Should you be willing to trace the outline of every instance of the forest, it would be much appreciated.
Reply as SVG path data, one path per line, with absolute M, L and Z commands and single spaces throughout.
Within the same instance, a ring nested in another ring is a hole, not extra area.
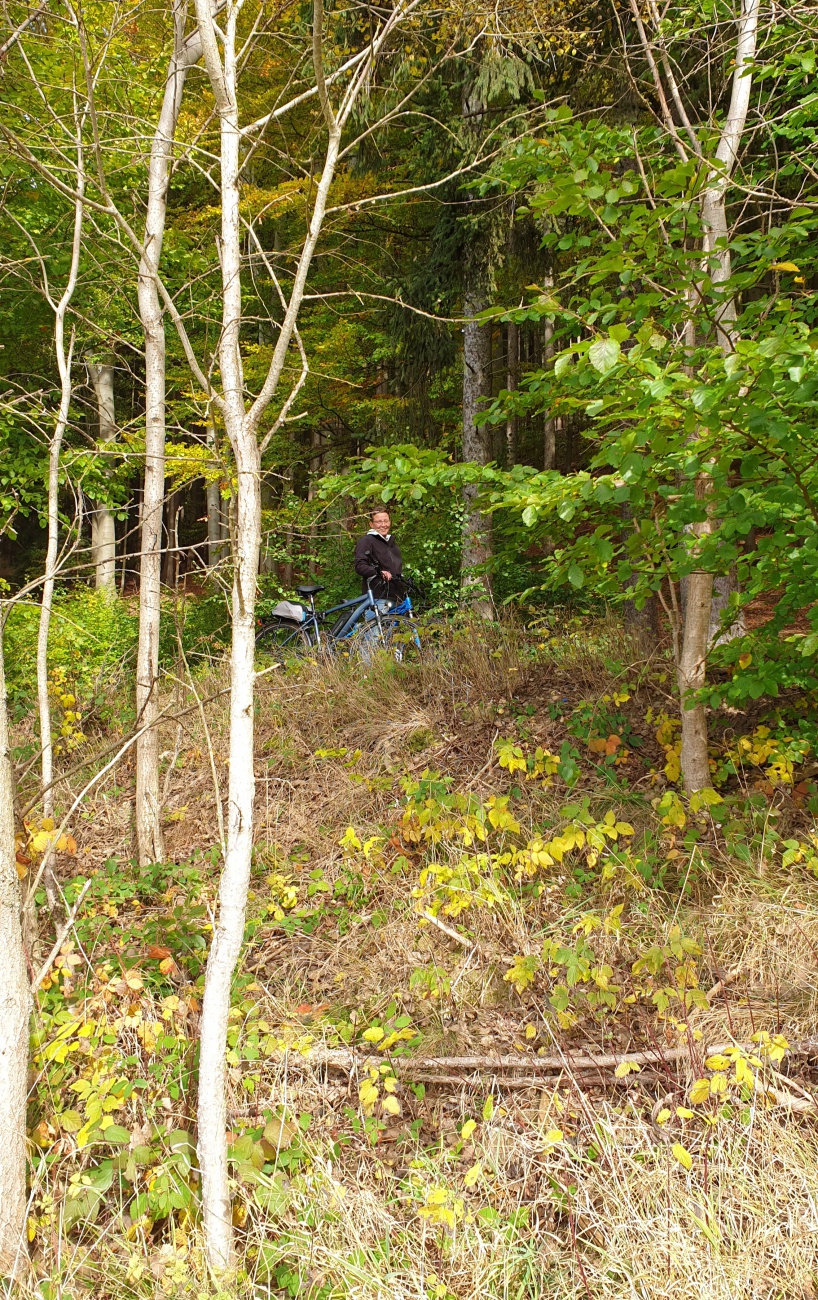
M 38 1300 L 540 1300 L 810 1300 L 818 1288 L 818 11 L 803 0 L 349 0 L 4 0 L 0 14 L 0 1295 Z

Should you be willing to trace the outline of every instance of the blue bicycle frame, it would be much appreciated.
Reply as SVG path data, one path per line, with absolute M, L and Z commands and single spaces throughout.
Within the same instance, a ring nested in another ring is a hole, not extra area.
M 363 616 L 376 622 L 380 633 L 382 632 L 382 616 L 388 614 L 392 615 L 411 616 L 412 607 L 408 594 L 398 603 L 374 597 L 369 581 L 365 593 L 319 613 L 315 606 L 315 593 L 307 596 L 308 612 L 302 623 L 292 629 L 291 637 L 286 638 L 285 645 L 304 633 L 316 647 L 350 638 L 357 629 Z M 261 629 L 260 636 L 270 627 L 289 626 L 285 620 L 271 622 Z M 332 615 L 340 615 L 328 629 L 326 625 Z

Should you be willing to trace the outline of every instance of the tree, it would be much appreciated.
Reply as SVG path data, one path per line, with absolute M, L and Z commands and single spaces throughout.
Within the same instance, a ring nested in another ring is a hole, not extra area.
M 136 746 L 136 828 L 139 857 L 142 863 L 163 861 L 164 851 L 161 826 L 161 801 L 159 779 L 159 736 L 157 725 L 160 709 L 158 694 L 161 591 L 162 523 L 165 494 L 166 372 L 165 308 L 160 291 L 159 271 L 166 223 L 169 173 L 187 73 L 201 59 L 202 45 L 199 29 L 186 37 L 187 0 L 175 0 L 173 7 L 173 50 L 149 158 L 144 240 L 140 252 L 137 295 L 144 338 L 145 364 L 145 462 L 141 517 L 140 556 L 140 614 L 136 680 L 136 711 L 145 728 Z
M 17 874 L 14 813 L 14 783 L 10 745 L 1 620 L 0 623 L 0 1274 L 6 1277 L 22 1274 L 25 1261 L 26 1183 L 26 1112 L 28 1056 L 28 1029 L 31 1001 L 22 936 L 20 882 Z
M 92 536 L 91 547 L 96 588 L 113 593 L 116 588 L 116 534 L 114 514 L 107 502 L 98 501 L 93 504 L 91 519 Z M 112 360 L 96 361 L 90 358 L 87 363 L 89 375 L 96 399 L 99 436 L 100 443 L 110 449 L 116 435 L 115 401 L 114 394 L 114 365 Z
M 391 35 L 417 9 L 417 0 L 401 0 L 377 22 L 335 106 L 331 100 L 324 63 L 323 6 L 315 0 L 312 27 L 312 62 L 316 91 L 326 131 L 323 163 L 312 200 L 309 222 L 287 295 L 282 291 L 251 223 L 247 231 L 282 299 L 283 312 L 269 365 L 255 399 L 246 404 L 242 347 L 242 128 L 240 118 L 240 68 L 237 45 L 241 4 L 228 0 L 218 34 L 209 0 L 196 0 L 196 14 L 204 61 L 220 124 L 219 191 L 221 203 L 220 259 L 222 316 L 218 350 L 221 390 L 216 390 L 202 368 L 193 360 L 193 374 L 221 415 L 233 455 L 235 476 L 232 608 L 230 738 L 227 845 L 219 892 L 219 910 L 207 966 L 201 1023 L 198 1122 L 203 1211 L 208 1261 L 218 1270 L 232 1265 L 232 1229 L 227 1167 L 225 1061 L 231 983 L 242 945 L 253 848 L 254 762 L 255 602 L 261 532 L 260 472 L 262 451 L 285 420 L 306 375 L 306 359 L 296 327 L 311 263 L 322 230 L 330 191 L 340 157 L 344 129 L 373 76 L 377 62 Z M 292 340 L 301 348 L 302 370 L 268 432 L 260 437 L 261 422 L 277 394 Z

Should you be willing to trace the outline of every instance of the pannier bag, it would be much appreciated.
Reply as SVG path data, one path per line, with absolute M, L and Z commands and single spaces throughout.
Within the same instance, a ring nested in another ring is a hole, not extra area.
M 278 603 L 271 612 L 272 616 L 286 619 L 298 622 L 304 621 L 306 614 L 304 607 L 299 604 L 285 600 Z

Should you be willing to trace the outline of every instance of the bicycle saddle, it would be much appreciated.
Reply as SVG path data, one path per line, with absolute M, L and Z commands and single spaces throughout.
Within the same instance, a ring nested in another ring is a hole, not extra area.
M 305 584 L 297 586 L 296 590 L 299 595 L 307 598 L 316 594 L 324 590 L 323 585 L 311 584 Z

